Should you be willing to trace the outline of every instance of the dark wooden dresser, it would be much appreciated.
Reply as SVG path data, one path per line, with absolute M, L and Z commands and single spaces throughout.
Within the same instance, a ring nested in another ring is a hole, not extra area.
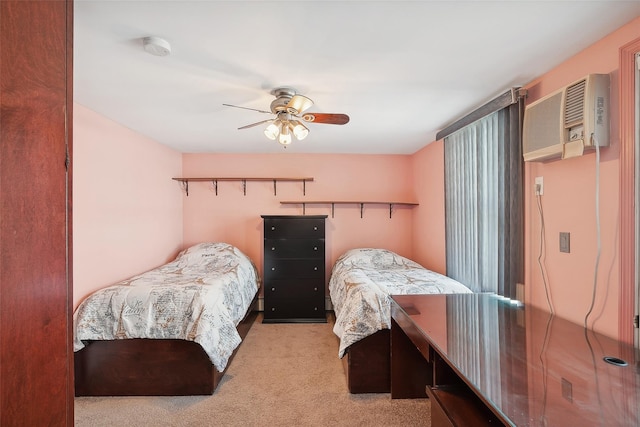
M 263 215 L 264 225 L 264 323 L 305 322 L 326 322 L 325 301 L 325 225 L 326 215 L 287 216 L 277 216 Z

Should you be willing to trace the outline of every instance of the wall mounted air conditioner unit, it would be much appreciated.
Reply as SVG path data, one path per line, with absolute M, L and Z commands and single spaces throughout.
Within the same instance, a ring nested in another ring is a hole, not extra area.
M 559 158 L 563 159 L 582 155 L 585 150 L 595 148 L 596 143 L 599 147 L 609 146 L 609 74 L 591 74 L 571 84 L 532 103 L 525 108 L 523 128 L 523 155 L 525 161 L 545 161 Z

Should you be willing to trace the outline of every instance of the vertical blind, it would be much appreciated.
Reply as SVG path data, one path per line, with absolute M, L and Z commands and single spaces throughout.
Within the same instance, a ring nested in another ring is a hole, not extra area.
M 463 283 L 476 292 L 493 292 L 511 298 L 516 298 L 516 284 L 522 280 L 523 268 L 523 202 L 522 197 L 523 175 L 523 163 L 521 143 L 521 124 L 524 103 L 521 97 L 516 102 L 483 117 L 445 137 L 444 141 L 445 157 L 445 199 L 446 259 L 447 275 Z
M 504 330 L 500 330 L 499 313 L 499 304 L 505 304 L 496 297 L 488 300 L 481 305 L 476 297 L 458 298 L 447 299 L 447 313 L 451 313 L 447 318 L 447 325 L 448 353 L 455 356 L 457 368 L 461 370 L 466 378 L 470 380 L 477 388 L 483 390 L 484 397 L 496 402 L 502 402 L 501 387 L 501 381 L 496 381 L 495 374 L 501 372 L 500 348 L 504 338 Z

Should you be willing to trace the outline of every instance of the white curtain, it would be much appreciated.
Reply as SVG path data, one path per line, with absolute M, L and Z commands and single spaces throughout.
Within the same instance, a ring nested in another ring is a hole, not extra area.
M 447 275 L 463 283 L 476 292 L 493 292 L 515 299 L 516 283 L 521 280 L 523 260 L 523 227 L 521 130 L 521 101 L 488 115 L 462 128 L 444 139 L 445 157 L 445 206 Z

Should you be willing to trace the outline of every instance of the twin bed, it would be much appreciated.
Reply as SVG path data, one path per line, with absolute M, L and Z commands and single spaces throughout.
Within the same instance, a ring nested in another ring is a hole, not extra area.
M 254 263 L 235 247 L 225 243 L 202 243 L 182 251 L 173 262 L 93 293 L 80 304 L 74 315 L 75 384 L 77 396 L 161 395 L 206 395 L 214 392 L 234 354 L 255 319 L 259 278 Z M 330 294 L 336 317 L 334 332 L 340 338 L 339 356 L 343 361 L 350 393 L 384 393 L 390 391 L 390 294 L 471 293 L 467 287 L 452 279 L 426 269 L 414 262 L 388 250 L 362 248 L 348 251 L 338 258 L 333 268 L 329 285 Z
M 171 262 L 155 269 L 95 292 L 81 303 L 74 314 L 74 336 L 76 396 L 125 395 L 193 395 L 212 394 L 220 381 L 227 366 L 255 318 L 255 303 L 259 285 L 257 270 L 251 260 L 235 247 L 225 243 L 202 243 L 184 250 Z
M 385 393 L 390 391 L 390 329 L 391 325 L 390 302 L 390 295 L 416 294 L 472 293 L 468 287 L 448 277 L 426 269 L 417 263 L 388 250 L 368 248 L 348 250 L 338 258 L 333 268 L 329 284 L 330 294 L 336 317 L 334 332 L 340 339 L 339 356 L 343 360 L 349 391 L 353 393 Z

